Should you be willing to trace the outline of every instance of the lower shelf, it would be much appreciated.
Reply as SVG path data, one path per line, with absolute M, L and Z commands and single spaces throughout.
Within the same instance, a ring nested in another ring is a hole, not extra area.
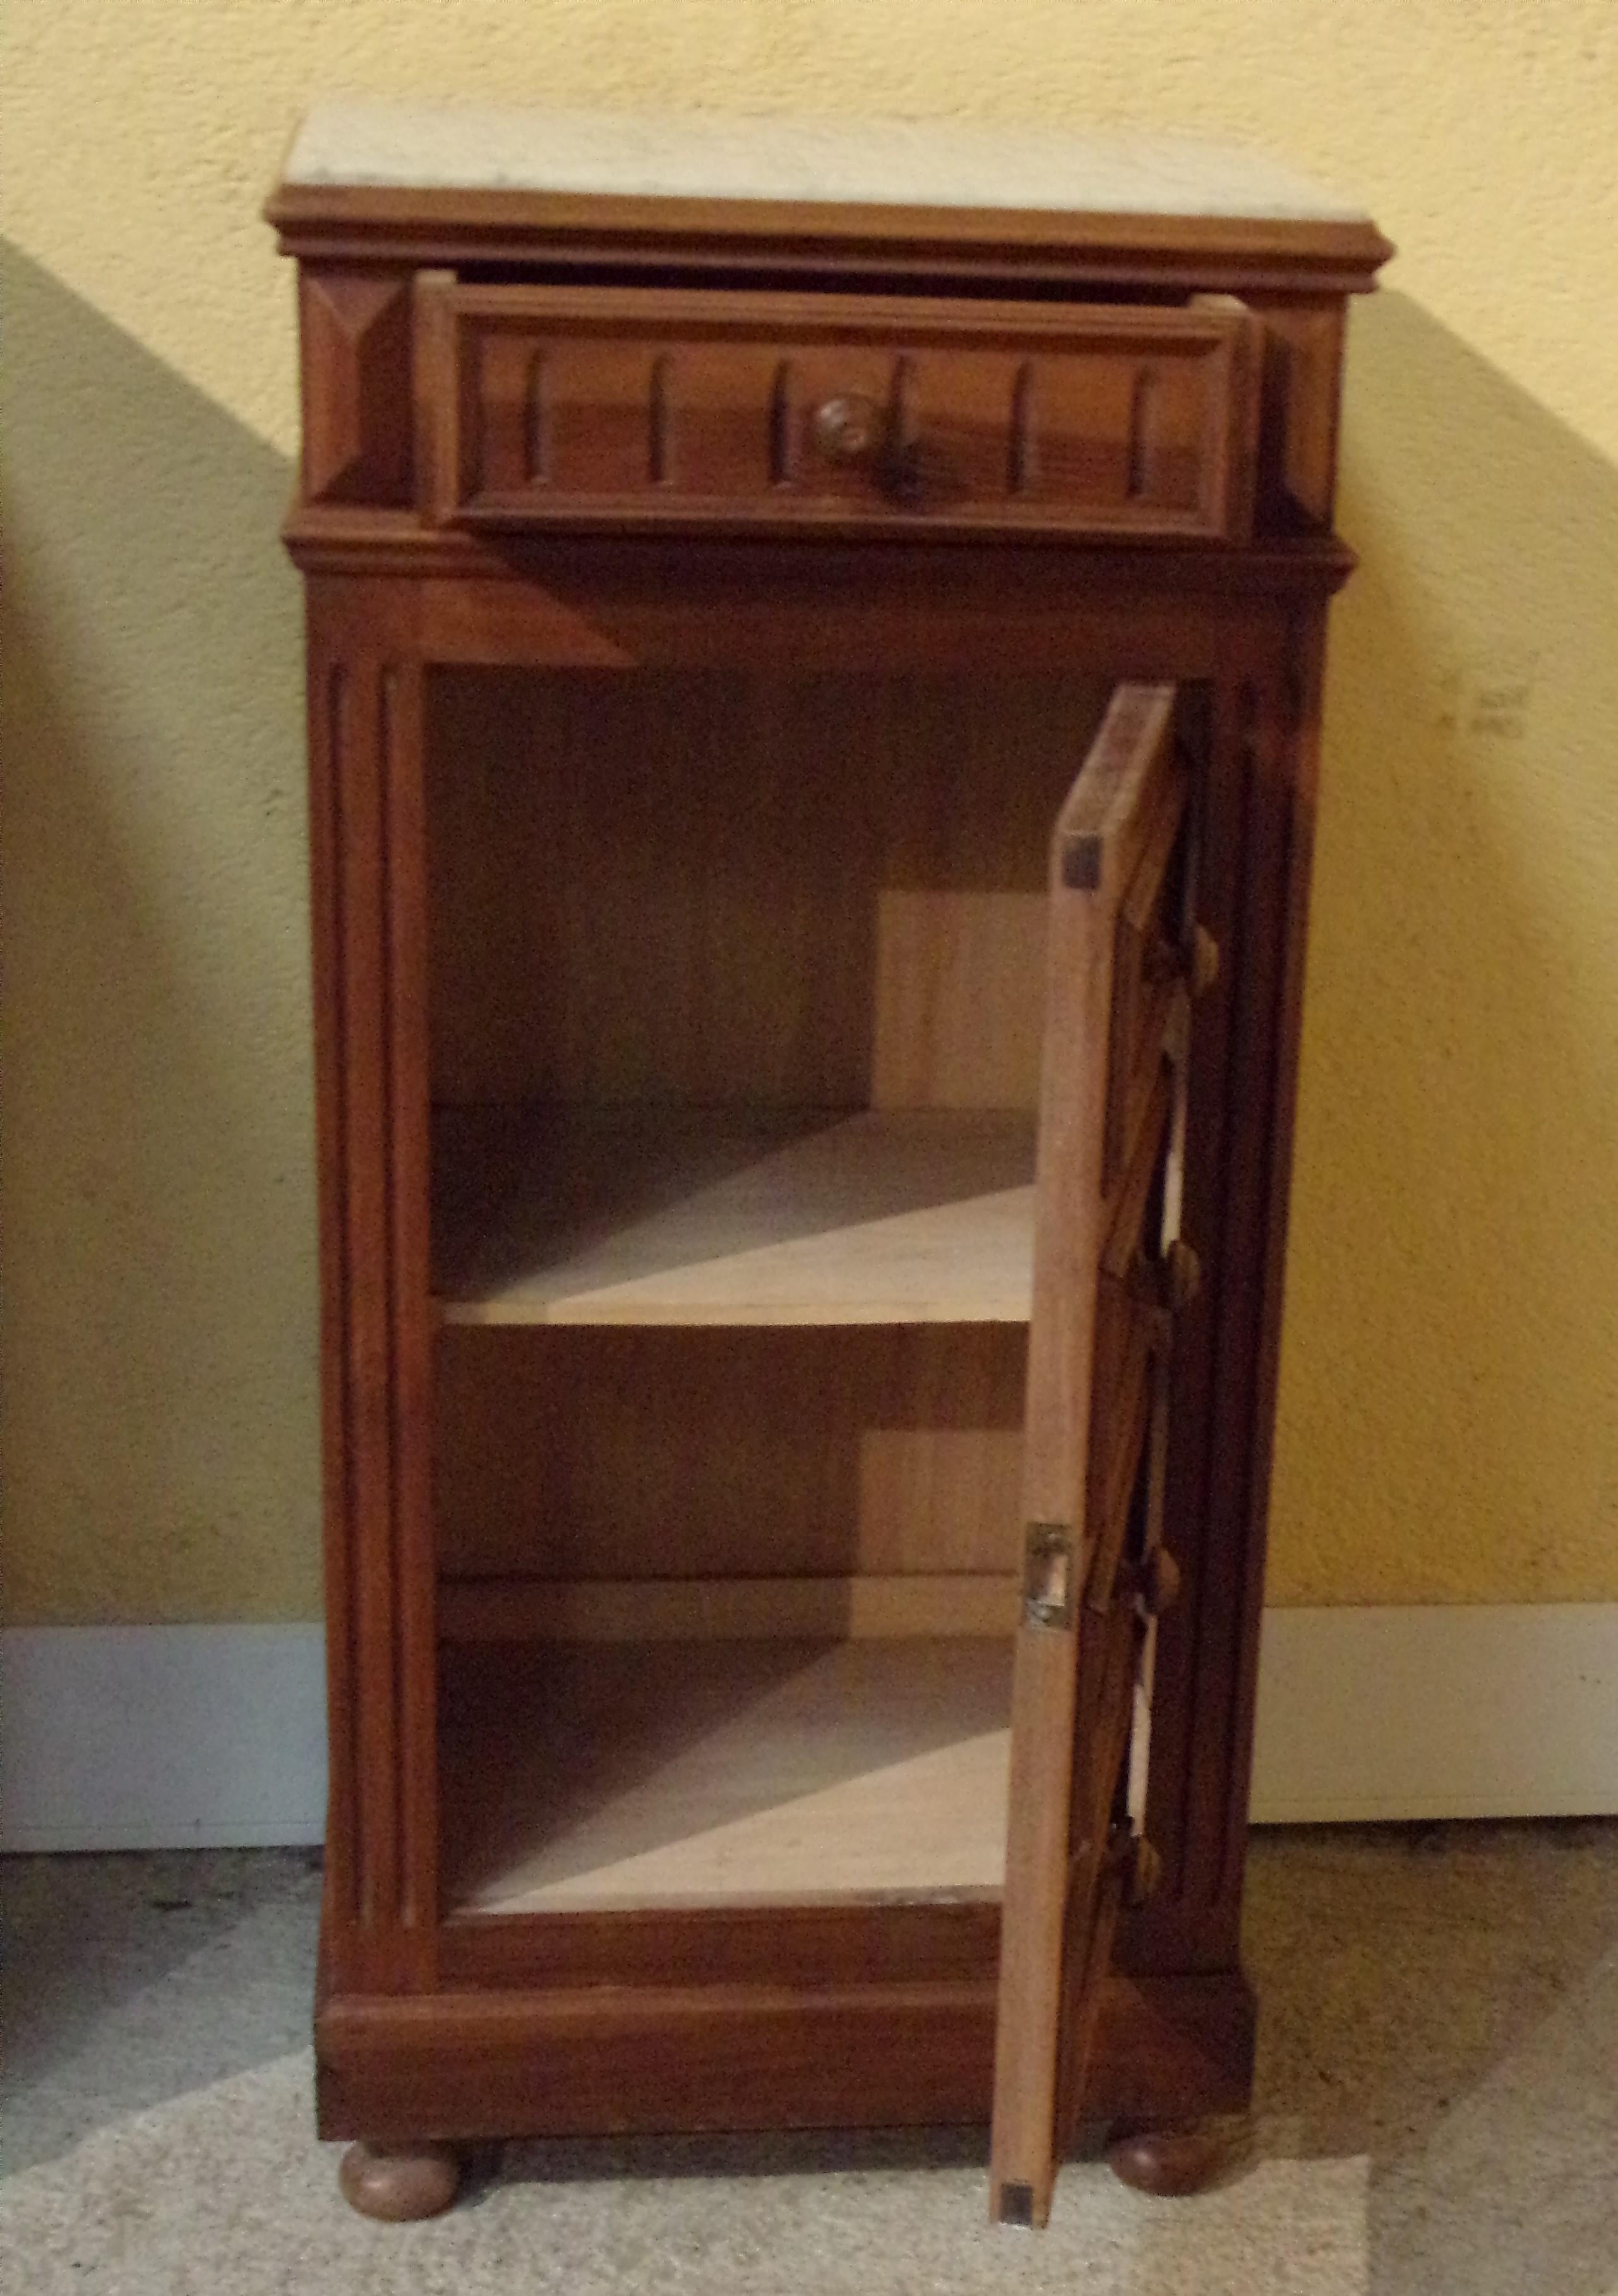
M 1003 1884 L 1010 1669 L 1009 1640 L 952 1637 L 833 1643 L 764 1641 L 479 1647 L 446 1653 L 441 1760 L 447 1906 L 459 1914 L 507 1915 L 679 1906 L 997 1896 Z

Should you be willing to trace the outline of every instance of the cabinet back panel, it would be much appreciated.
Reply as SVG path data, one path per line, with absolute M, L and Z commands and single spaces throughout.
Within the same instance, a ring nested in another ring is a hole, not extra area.
M 438 1558 L 446 1573 L 579 1580 L 1014 1572 L 1019 1554 L 1018 1494 L 1026 1328 L 1007 1324 L 672 1330 L 444 1327 L 437 1337 L 435 1455 Z
M 433 1090 L 436 1099 L 1033 1108 L 1037 1095 L 1045 872 L 1050 825 L 1106 705 L 1107 688 L 1078 677 L 828 676 L 593 671 L 535 674 L 438 669 L 429 680 L 429 769 Z

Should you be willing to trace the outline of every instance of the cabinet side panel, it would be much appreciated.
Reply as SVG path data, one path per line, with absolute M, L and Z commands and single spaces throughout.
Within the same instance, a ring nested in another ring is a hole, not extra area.
M 1267 783 L 1268 802 L 1279 815 L 1285 857 L 1284 925 L 1278 976 L 1261 1306 L 1255 1351 L 1253 1456 L 1248 1472 L 1248 1508 L 1230 1752 L 1230 1786 L 1226 1792 L 1221 1896 L 1238 1912 L 1243 1887 L 1284 1296 L 1292 1166 L 1319 774 L 1326 631 L 1323 615 L 1297 616 L 1289 642 L 1288 671 L 1276 698 L 1273 759 Z
M 436 1913 L 431 1555 L 429 1475 L 429 1354 L 420 671 L 411 652 L 408 601 L 395 586 L 315 586 L 310 601 L 309 672 L 322 1224 L 328 1590 L 332 1790 L 325 1954 L 333 1975 L 385 1987 L 423 1981 Z

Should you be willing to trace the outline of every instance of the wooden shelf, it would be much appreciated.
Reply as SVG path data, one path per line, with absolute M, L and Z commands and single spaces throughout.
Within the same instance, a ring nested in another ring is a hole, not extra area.
M 446 1654 L 442 1746 L 447 1898 L 456 1912 L 506 1915 L 674 1906 L 997 1895 L 1003 1882 L 1011 1641 L 953 1638 L 838 1643 L 772 1642 L 507 1646 Z
M 641 1110 L 587 1114 L 527 1108 L 443 1109 L 435 1117 L 434 1283 L 444 1318 L 454 1323 L 692 1325 L 1026 1322 L 1030 1314 L 1034 1119 L 1017 1112 L 936 1111 L 739 1114 Z

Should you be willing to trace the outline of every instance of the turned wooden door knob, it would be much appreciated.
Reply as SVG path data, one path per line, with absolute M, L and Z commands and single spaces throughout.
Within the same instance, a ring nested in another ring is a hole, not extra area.
M 1199 1257 L 1192 1247 L 1181 1239 L 1175 1239 L 1168 1247 L 1164 1256 L 1165 1285 L 1168 1304 L 1174 1312 L 1185 1308 L 1199 1296 L 1202 1284 L 1202 1271 Z
M 1150 947 L 1145 963 L 1148 979 L 1159 981 L 1184 979 L 1193 999 L 1200 998 L 1218 981 L 1222 959 L 1218 942 L 1205 925 L 1196 924 L 1188 943 L 1162 939 Z
M 1140 1834 L 1133 1839 L 1125 1881 L 1126 1894 L 1131 1906 L 1140 1906 L 1148 1902 L 1158 1888 L 1162 1876 L 1162 1858 L 1153 1844 Z
M 1198 999 L 1215 985 L 1220 975 L 1221 957 L 1219 944 L 1206 927 L 1199 923 L 1194 927 L 1187 967 L 1187 978 L 1192 996 Z
M 1142 1566 L 1140 1585 L 1141 1601 L 1148 1616 L 1156 1618 L 1173 1608 L 1179 1598 L 1181 1587 L 1181 1575 L 1177 1562 L 1167 1548 L 1160 1545 L 1153 1549 Z
M 1178 1313 L 1199 1297 L 1202 1283 L 1201 1260 L 1193 1247 L 1181 1239 L 1174 1239 L 1156 1259 L 1141 1251 L 1132 1265 L 1131 1285 L 1135 1296 L 1155 1309 Z

